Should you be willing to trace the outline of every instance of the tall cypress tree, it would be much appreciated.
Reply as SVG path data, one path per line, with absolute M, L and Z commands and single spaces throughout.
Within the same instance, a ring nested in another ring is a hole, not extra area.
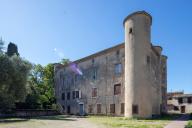
M 7 53 L 7 55 L 10 57 L 16 54 L 18 57 L 19 55 L 17 45 L 11 42 L 8 44 Z

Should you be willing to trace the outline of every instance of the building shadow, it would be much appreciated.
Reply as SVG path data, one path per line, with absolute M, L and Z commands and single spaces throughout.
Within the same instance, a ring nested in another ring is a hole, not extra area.
M 164 114 L 166 115 L 156 116 L 153 117 L 145 120 L 152 120 L 156 121 L 160 120 L 167 121 L 188 121 L 190 118 L 190 114 Z
M 31 119 L 44 120 L 60 120 L 63 121 L 61 120 L 66 121 L 76 121 L 76 120 L 73 116 L 63 115 L 57 115 L 53 116 L 45 116 L 33 117 L 29 118 Z
M 29 119 L 25 118 L 18 118 L 14 119 L 8 118 L 4 118 L 6 119 L 0 119 L 0 124 L 3 123 L 10 123 L 23 122 L 29 121 Z

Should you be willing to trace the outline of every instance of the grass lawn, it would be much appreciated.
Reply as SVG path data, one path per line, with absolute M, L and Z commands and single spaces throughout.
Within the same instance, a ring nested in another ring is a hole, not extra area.
M 177 117 L 177 115 L 173 115 L 171 116 L 165 116 L 160 118 L 154 119 L 130 119 L 122 117 L 115 117 L 99 116 L 89 116 L 88 119 L 89 120 L 95 123 L 102 124 L 108 128 L 162 128 L 168 124 L 172 119 Z
M 190 120 L 187 125 L 186 128 L 192 128 L 192 113 L 190 116 Z

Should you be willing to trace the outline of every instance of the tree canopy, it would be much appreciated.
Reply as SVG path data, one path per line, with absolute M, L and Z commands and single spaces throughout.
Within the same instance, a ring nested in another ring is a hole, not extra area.
M 15 54 L 11 56 L 9 56 L 3 53 L 3 50 L 1 54 L 0 52 L 0 92 L 0 111 L 3 112 L 7 112 L 12 110 L 15 106 L 15 102 L 19 102 L 24 101 L 26 94 L 26 88 L 27 78 L 31 68 L 31 64 L 27 61 L 21 58 Z M 2 46 L 3 48 L 3 45 Z M 18 51 L 17 52 L 18 54 Z
M 19 55 L 17 45 L 11 42 L 8 44 L 7 53 L 7 55 L 10 57 L 14 55 L 20 56 Z
M 32 69 L 31 73 L 29 77 L 28 86 L 28 94 L 26 100 L 27 107 L 33 109 L 48 109 L 52 108 L 52 105 L 55 104 L 54 86 L 54 68 L 53 64 L 48 64 L 48 65 L 44 67 L 38 64 L 39 65 L 34 65 Z
M 4 44 L 4 42 L 1 37 L 0 42 L 0 54 L 4 53 L 3 52 L 4 46 L 3 48 Z
M 17 102 L 24 101 L 26 94 L 26 87 L 27 77 L 29 72 L 31 68 L 31 64 L 28 61 L 24 60 L 17 56 L 13 56 L 9 58 L 7 55 L 3 54 L 1 54 L 0 57 L 0 97 L 0 110 L 4 112 L 7 111 L 8 111 L 13 108 L 14 108 L 14 103 Z

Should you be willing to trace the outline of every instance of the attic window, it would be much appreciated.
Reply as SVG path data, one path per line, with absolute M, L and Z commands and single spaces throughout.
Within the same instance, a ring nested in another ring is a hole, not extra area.
M 132 34 L 133 31 L 132 28 L 129 28 L 129 34 Z

